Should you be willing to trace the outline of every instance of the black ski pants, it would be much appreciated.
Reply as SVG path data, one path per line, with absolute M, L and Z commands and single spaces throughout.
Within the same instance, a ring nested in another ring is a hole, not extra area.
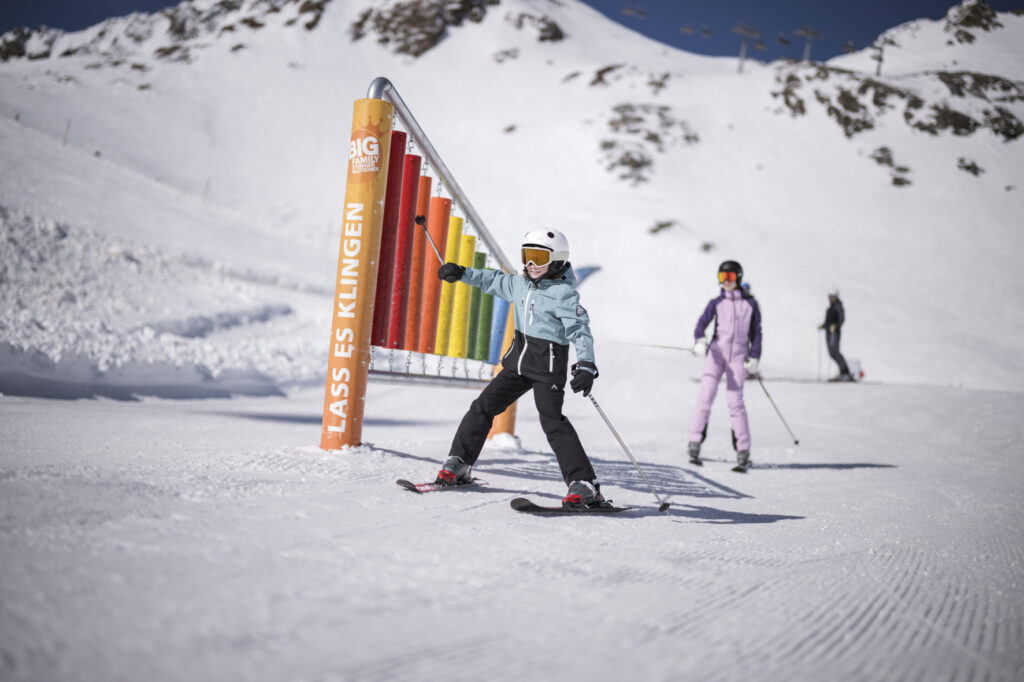
M 567 484 L 575 480 L 596 481 L 596 475 L 573 426 L 561 412 L 565 394 L 564 384 L 560 386 L 552 381 L 535 381 L 504 368 L 472 403 L 463 418 L 454 438 L 449 455 L 456 455 L 469 465 L 475 464 L 493 423 L 494 418 L 528 391 L 532 389 L 542 428 L 557 459 L 564 480 Z
M 828 351 L 830 356 L 838 365 L 840 373 L 845 375 L 850 373 L 846 362 L 839 349 L 840 343 L 840 330 L 838 329 L 834 332 L 826 330 L 826 339 Z

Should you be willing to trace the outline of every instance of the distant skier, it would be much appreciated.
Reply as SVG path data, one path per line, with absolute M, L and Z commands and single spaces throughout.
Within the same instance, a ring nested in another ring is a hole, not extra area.
M 847 364 L 840 350 L 841 328 L 845 321 L 844 307 L 839 297 L 839 289 L 833 289 L 828 294 L 830 304 L 827 310 L 824 323 L 819 326 L 819 330 L 825 330 L 827 347 L 830 357 L 838 364 L 840 374 L 831 381 L 855 381 L 855 378 L 851 375 Z
M 468 482 L 494 418 L 525 393 L 532 390 L 541 425 L 556 457 L 568 490 L 562 501 L 563 507 L 597 506 L 604 501 L 593 467 L 572 425 L 562 412 L 570 342 L 575 346 L 577 363 L 572 366 L 571 389 L 588 397 L 598 371 L 594 362 L 593 343 L 587 311 L 580 305 L 566 237 L 554 228 L 529 231 L 522 240 L 521 255 L 524 266 L 522 275 L 464 267 L 450 262 L 440 267 L 438 276 L 449 283 L 460 281 L 512 302 L 514 309 L 514 340 L 502 359 L 502 370 L 473 402 L 462 420 L 452 443 L 449 455 L 437 477 L 437 483 L 456 485 Z
M 750 430 L 743 397 L 743 387 L 748 373 L 756 374 L 761 354 L 761 313 L 756 300 L 742 288 L 743 269 L 737 261 L 726 260 L 718 268 L 718 279 L 721 285 L 721 293 L 709 302 L 697 322 L 694 332 L 694 354 L 707 357 L 690 427 L 688 450 L 691 464 L 702 465 L 699 455 L 702 444 L 706 437 L 711 408 L 723 373 L 726 377 L 726 394 L 737 462 L 736 471 L 745 471 L 750 464 Z M 715 325 L 710 344 L 705 338 L 706 329 L 713 321 Z

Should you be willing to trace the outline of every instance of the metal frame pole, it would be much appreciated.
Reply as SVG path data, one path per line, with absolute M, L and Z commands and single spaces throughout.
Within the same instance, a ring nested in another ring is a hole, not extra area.
M 469 221 L 475 228 L 491 253 L 505 272 L 512 273 L 516 272 L 481 219 L 432 144 L 393 85 L 387 78 L 377 77 L 370 83 L 367 98 L 386 100 L 393 104 L 397 115 L 424 155 L 434 167 L 442 182 L 455 201 L 462 207 Z

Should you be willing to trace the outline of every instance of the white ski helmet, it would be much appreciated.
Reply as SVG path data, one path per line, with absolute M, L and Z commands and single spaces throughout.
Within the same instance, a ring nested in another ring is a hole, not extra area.
M 522 247 L 538 247 L 551 251 L 551 261 L 567 261 L 569 258 L 569 247 L 567 239 L 564 234 L 557 230 L 550 228 L 541 228 L 527 232 L 522 239 Z

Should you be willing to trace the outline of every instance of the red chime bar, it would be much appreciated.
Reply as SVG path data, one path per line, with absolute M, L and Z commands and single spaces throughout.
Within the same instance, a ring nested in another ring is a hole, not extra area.
M 377 346 L 386 346 L 388 334 L 389 306 L 391 295 L 391 288 L 395 259 L 395 251 L 401 195 L 401 189 L 407 134 L 401 131 L 392 131 L 387 176 L 387 185 L 383 215 L 383 221 L 378 261 L 378 273 L 372 325 L 371 344 Z
M 405 158 L 398 228 L 395 245 L 394 275 L 392 279 L 387 344 L 387 348 L 400 349 L 404 346 L 410 289 L 411 263 L 414 231 L 419 229 L 415 222 L 418 197 L 418 184 L 422 158 L 417 155 L 407 154 Z

